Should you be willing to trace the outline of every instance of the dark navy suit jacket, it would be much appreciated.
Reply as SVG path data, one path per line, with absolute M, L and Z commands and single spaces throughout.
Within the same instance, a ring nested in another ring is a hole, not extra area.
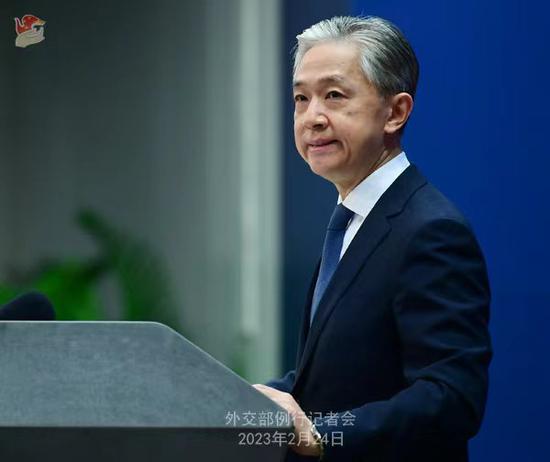
M 492 355 L 488 327 L 490 294 L 485 262 L 472 230 L 460 212 L 411 165 L 403 172 L 383 195 L 365 220 L 343 257 L 321 301 L 311 327 L 308 322 L 316 273 L 308 295 L 299 342 L 296 368 L 281 379 L 267 383 L 272 387 L 291 393 L 306 413 L 324 413 L 325 417 L 316 419 L 317 427 L 327 442 L 324 460 L 331 461 L 403 462 L 408 461 L 439 462 L 463 462 L 468 460 L 467 442 L 479 429 L 484 411 L 488 382 L 488 366 Z M 288 460 L 308 460 L 289 451 Z

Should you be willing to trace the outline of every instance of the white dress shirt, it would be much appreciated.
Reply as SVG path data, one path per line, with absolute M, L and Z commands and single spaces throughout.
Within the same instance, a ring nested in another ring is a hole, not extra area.
M 344 237 L 340 257 L 341 259 L 364 221 L 382 195 L 410 164 L 404 151 L 400 154 L 373 172 L 353 189 L 346 197 L 343 202 L 340 195 L 338 199 L 338 204 L 342 202 L 344 206 L 354 212 L 354 215 L 348 224 Z

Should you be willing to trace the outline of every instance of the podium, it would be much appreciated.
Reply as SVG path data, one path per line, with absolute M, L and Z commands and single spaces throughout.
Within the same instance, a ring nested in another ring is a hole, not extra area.
M 0 461 L 25 462 L 133 462 L 242 461 L 281 462 L 287 450 L 285 438 L 292 432 L 291 423 L 283 410 L 226 367 L 171 329 L 161 324 L 148 322 L 94 322 L 0 321 Z

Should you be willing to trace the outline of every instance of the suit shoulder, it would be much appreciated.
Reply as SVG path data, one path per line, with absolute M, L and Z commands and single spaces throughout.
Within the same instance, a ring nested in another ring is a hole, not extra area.
M 468 228 L 471 228 L 467 220 L 458 208 L 442 193 L 434 186 L 428 182 L 412 194 L 403 210 L 402 217 L 412 224 L 416 227 L 422 227 L 432 222 L 445 221 L 452 221 L 463 225 Z

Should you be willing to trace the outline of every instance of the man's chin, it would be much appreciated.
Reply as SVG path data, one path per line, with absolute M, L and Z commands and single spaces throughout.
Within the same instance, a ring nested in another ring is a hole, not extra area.
M 337 173 L 334 167 L 326 164 L 327 163 L 313 162 L 308 162 L 309 165 L 312 172 L 330 182 L 334 183 L 335 178 L 337 178 Z

